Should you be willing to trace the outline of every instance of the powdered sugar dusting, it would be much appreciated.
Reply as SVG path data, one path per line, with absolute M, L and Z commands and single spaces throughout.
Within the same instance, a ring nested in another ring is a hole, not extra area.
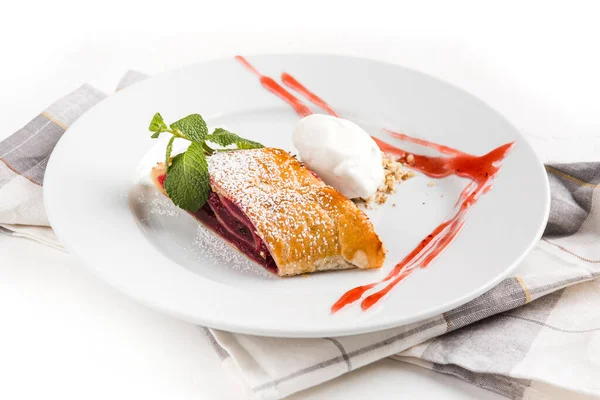
M 221 265 L 239 272 L 251 273 L 266 277 L 271 277 L 270 273 L 238 252 L 233 250 L 231 246 L 217 235 L 202 225 L 198 225 L 196 236 L 189 248 L 190 251 L 201 252 L 201 256 L 197 257 L 201 260 L 207 259 L 216 264 Z
M 161 198 L 156 198 L 151 201 L 150 213 L 165 216 L 175 217 L 179 216 L 179 210 L 170 200 Z M 142 205 L 145 203 L 145 198 L 143 202 L 138 199 Z
M 253 222 L 259 234 L 264 238 L 276 260 L 278 256 L 291 261 L 308 261 L 318 254 L 322 256 L 327 250 L 330 241 L 321 235 L 321 241 L 314 240 L 312 232 L 335 231 L 334 224 L 322 208 L 299 189 L 325 186 L 305 169 L 299 168 L 300 163 L 283 150 L 270 149 L 238 151 L 217 154 L 209 159 L 209 168 L 214 188 L 234 201 Z

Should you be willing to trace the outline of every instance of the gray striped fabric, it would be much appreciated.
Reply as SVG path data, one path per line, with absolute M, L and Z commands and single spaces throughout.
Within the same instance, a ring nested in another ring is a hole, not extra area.
M 45 168 L 50 154 L 48 150 L 58 140 L 65 130 L 60 126 L 40 114 L 26 126 L 4 141 L 0 143 L 0 153 L 2 156 L 0 159 L 7 167 L 16 173 L 39 185 L 43 184 L 43 177 Z M 0 185 L 6 184 L 9 181 L 2 181 Z
M 592 204 L 593 188 L 600 183 L 600 163 L 579 163 L 571 165 L 549 165 L 546 167 L 549 174 L 549 180 L 553 198 L 552 208 L 553 207 L 552 217 L 548 223 L 545 232 L 545 236 L 563 236 L 576 233 L 590 213 Z
M 569 393 L 600 394 L 600 386 L 593 377 L 600 375 L 600 281 L 600 247 L 598 241 L 600 234 L 600 163 L 547 165 L 552 194 L 550 219 L 543 239 L 518 269 L 517 273 L 477 299 L 444 314 L 402 327 L 376 333 L 346 337 L 315 339 L 283 339 L 241 335 L 201 327 L 204 335 L 226 367 L 243 380 L 256 398 L 282 398 L 388 356 L 455 376 L 513 399 L 548 397 L 559 388 Z M 27 237 L 52 245 L 51 231 L 46 225 L 41 189 L 46 163 L 58 139 L 75 119 L 105 97 L 87 84 L 52 105 L 23 128 L 0 143 L 0 232 Z M 121 79 L 120 88 L 144 79 L 144 74 L 131 72 Z M 563 365 L 571 366 L 567 374 Z
M 26 178 L 37 185 L 42 185 L 45 168 L 53 148 L 68 126 L 89 109 L 106 96 L 87 84 L 83 86 L 53 104 L 24 127 L 0 143 L 0 160 L 4 165 L 17 174 Z M 0 181 L 0 188 L 9 181 L 5 179 Z

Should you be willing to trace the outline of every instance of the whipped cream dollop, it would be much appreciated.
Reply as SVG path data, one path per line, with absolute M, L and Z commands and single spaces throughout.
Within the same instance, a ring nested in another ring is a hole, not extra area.
M 302 161 L 320 177 L 324 182 L 340 191 L 346 198 L 367 198 L 376 192 L 378 188 L 384 181 L 384 170 L 382 164 L 382 153 L 373 139 L 361 128 L 351 121 L 327 115 L 313 114 L 301 119 L 294 129 L 292 138 L 294 146 L 298 149 Z

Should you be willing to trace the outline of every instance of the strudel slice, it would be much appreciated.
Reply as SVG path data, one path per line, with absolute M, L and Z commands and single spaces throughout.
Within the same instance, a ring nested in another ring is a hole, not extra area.
M 273 148 L 218 152 L 208 158 L 211 191 L 207 203 L 192 215 L 197 219 L 251 259 L 280 276 L 287 276 L 326 270 L 357 268 L 363 269 L 380 268 L 385 258 L 386 251 L 367 216 L 353 203 L 335 189 L 327 185 L 293 156 L 284 150 Z M 157 187 L 166 195 L 164 190 L 165 168 L 161 162 L 152 170 L 152 178 Z

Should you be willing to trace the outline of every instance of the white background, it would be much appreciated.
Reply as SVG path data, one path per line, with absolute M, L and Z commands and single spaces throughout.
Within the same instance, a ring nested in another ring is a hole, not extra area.
M 514 123 L 531 140 L 544 161 L 600 160 L 600 37 L 599 8 L 594 1 L 520 1 L 516 2 L 454 1 L 293 1 L 70 1 L 60 0 L 40 2 L 22 1 L 3 5 L 0 39 L 0 139 L 20 128 L 50 103 L 86 82 L 110 94 L 127 68 L 153 74 L 190 63 L 237 54 L 273 52 L 324 52 L 357 55 L 391 61 L 422 71 L 455 84 L 480 97 Z M 158 398 L 181 399 L 216 398 L 238 398 L 241 392 L 223 372 L 196 328 L 139 306 L 94 278 L 72 256 L 22 240 L 0 237 L 0 399 Z M 401 393 L 428 398 L 468 398 L 497 397 L 453 379 L 387 360 L 300 396 L 358 398 L 371 394 L 384 398 Z

